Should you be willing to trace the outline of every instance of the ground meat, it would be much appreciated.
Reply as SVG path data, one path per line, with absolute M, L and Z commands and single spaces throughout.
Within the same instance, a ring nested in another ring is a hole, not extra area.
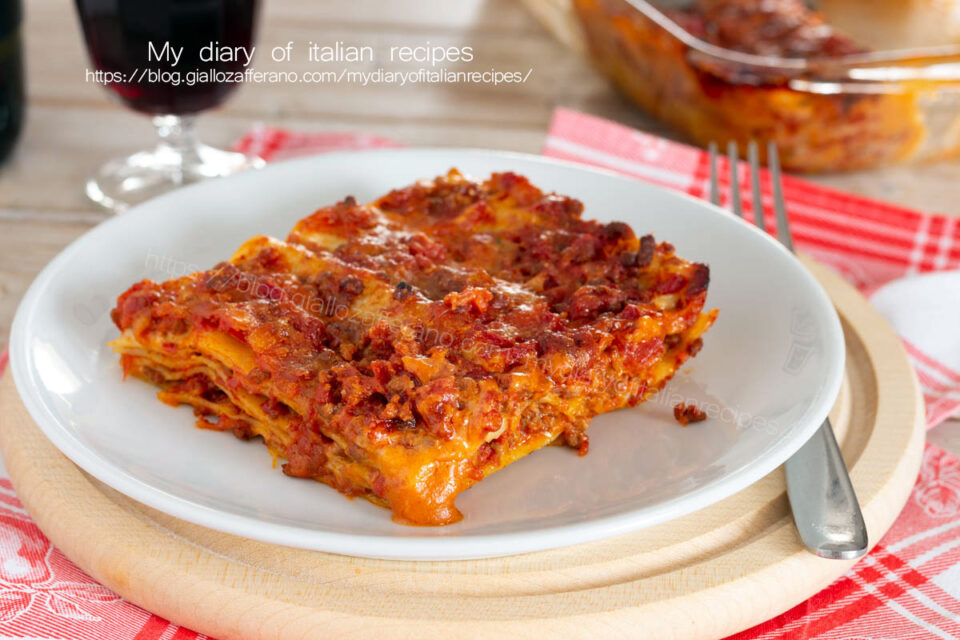
M 691 423 L 704 421 L 707 417 L 706 413 L 694 405 L 681 402 L 674 406 L 673 411 L 674 417 L 681 425 L 686 426 Z
M 412 287 L 405 282 L 402 281 L 397 284 L 393 293 L 393 299 L 402 301 L 406 299 L 412 292 Z

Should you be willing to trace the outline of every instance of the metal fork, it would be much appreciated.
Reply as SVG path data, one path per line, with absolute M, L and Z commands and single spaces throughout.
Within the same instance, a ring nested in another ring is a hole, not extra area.
M 797 529 L 806 548 L 824 558 L 837 559 L 855 559 L 865 554 L 868 546 L 868 536 L 860 507 L 834 435 L 831 423 L 827 417 L 815 433 L 785 464 L 789 500 Z M 777 148 L 772 142 L 768 146 L 768 165 L 771 179 L 778 240 L 790 251 L 794 249 L 787 218 Z M 765 232 L 757 142 L 751 141 L 748 147 L 754 218 L 757 227 Z M 728 144 L 732 212 L 739 217 L 743 216 L 738 170 L 738 148 L 734 141 Z M 709 147 L 710 159 L 710 199 L 715 206 L 720 204 L 717 144 L 711 143 Z

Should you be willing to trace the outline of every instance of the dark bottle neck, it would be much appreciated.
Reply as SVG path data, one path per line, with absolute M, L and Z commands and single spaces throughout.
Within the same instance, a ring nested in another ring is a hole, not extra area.
M 21 23 L 23 15 L 21 0 L 0 0 L 0 39 L 12 33 L 18 29 Z

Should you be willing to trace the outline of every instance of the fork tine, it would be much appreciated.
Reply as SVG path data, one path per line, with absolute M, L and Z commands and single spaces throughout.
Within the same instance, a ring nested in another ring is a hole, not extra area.
M 755 225 L 763 232 L 767 232 L 764 216 L 764 212 L 759 168 L 758 145 L 755 140 L 751 140 L 748 145 L 748 154 L 750 169 L 754 219 Z
M 790 251 L 795 252 L 787 218 L 785 199 L 783 192 L 781 171 L 776 144 L 771 141 L 768 145 L 768 165 L 770 171 L 777 224 L 777 233 L 779 241 Z
M 737 216 L 742 218 L 743 216 L 738 170 L 738 147 L 735 141 L 728 142 L 728 156 L 730 168 L 731 211 Z
M 716 143 L 710 142 L 708 146 L 709 154 L 710 184 L 710 200 L 712 204 L 720 206 L 720 197 L 718 173 L 718 148 Z

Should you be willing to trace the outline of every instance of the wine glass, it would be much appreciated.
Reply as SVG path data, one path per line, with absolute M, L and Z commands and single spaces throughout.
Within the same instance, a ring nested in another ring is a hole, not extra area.
M 87 79 L 105 84 L 130 108 L 150 116 L 160 138 L 156 148 L 109 161 L 86 184 L 86 194 L 95 202 L 116 212 L 185 184 L 263 166 L 263 159 L 214 148 L 197 142 L 194 131 L 196 114 L 220 104 L 237 86 L 252 56 L 259 0 L 76 0 L 81 25 L 95 70 L 87 70 Z

